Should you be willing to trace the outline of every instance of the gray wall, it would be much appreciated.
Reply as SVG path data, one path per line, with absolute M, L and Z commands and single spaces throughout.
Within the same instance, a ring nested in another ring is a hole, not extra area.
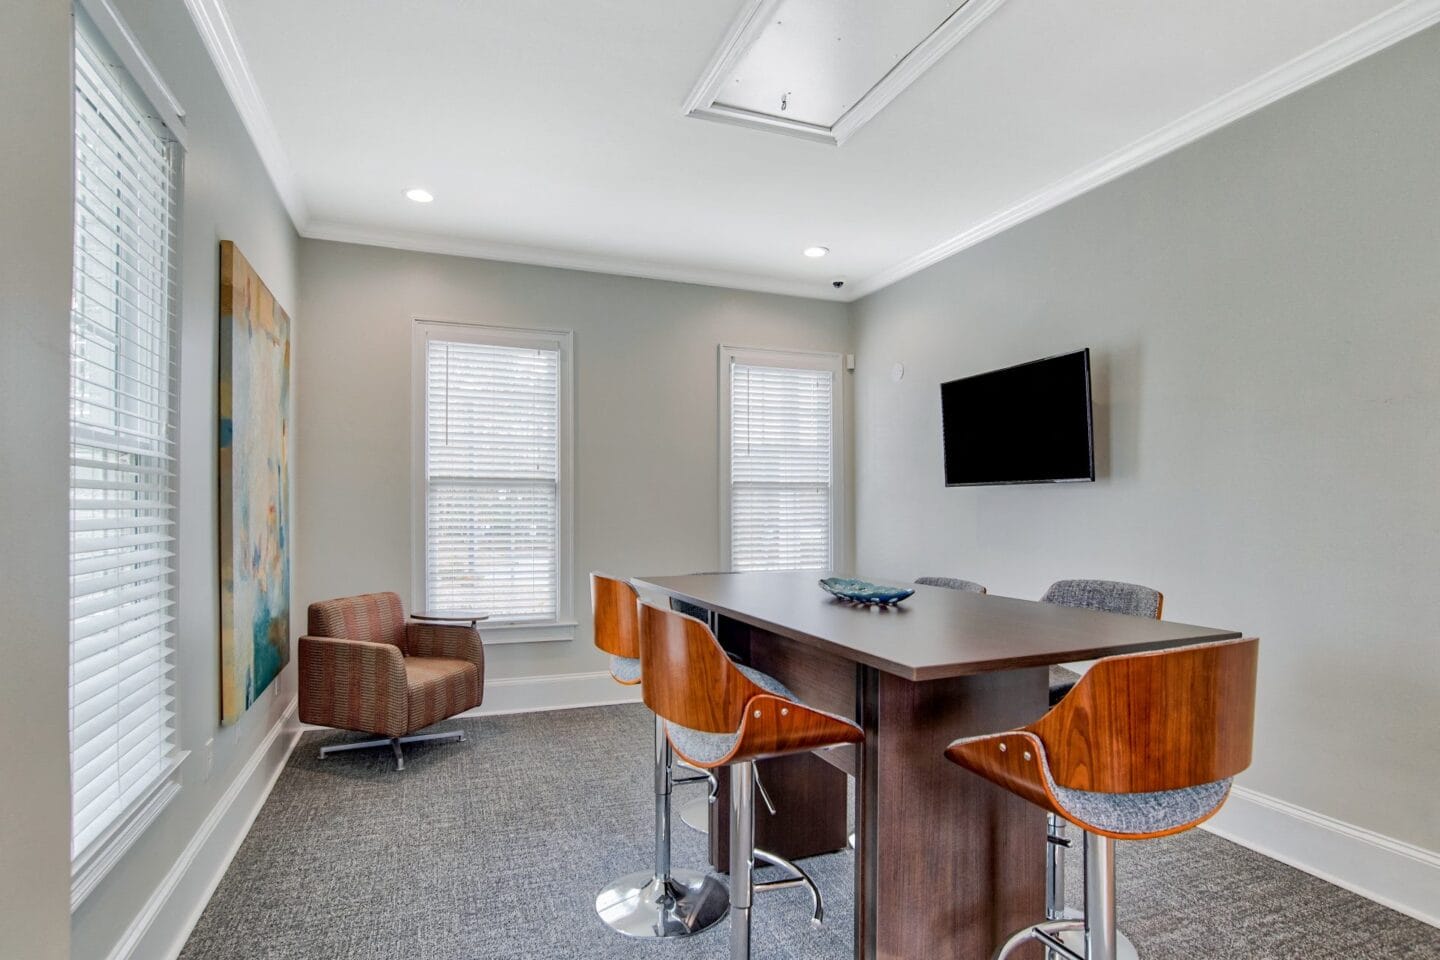
M 411 591 L 411 335 L 414 318 L 574 331 L 576 421 L 574 597 L 581 628 L 576 640 L 487 648 L 487 679 L 602 671 L 606 663 L 590 641 L 588 572 L 596 568 L 623 574 L 714 569 L 719 557 L 718 512 L 717 370 L 719 344 L 848 352 L 849 326 L 845 305 L 703 287 L 308 240 L 301 245 L 301 302 L 306 348 L 299 358 L 297 381 L 304 386 L 297 424 L 300 553 L 296 573 L 298 611 L 311 600 L 369 590 Z
M 180 743 L 192 753 L 182 769 L 183 790 L 74 916 L 72 932 L 73 960 L 106 957 L 296 693 L 293 662 L 275 687 L 234 726 L 219 729 L 216 411 L 219 240 L 233 239 L 291 316 L 297 354 L 301 319 L 296 315 L 298 238 L 184 8 L 184 4 L 118 0 L 117 8 L 187 112 L 189 135 L 182 214 L 180 462 L 178 565 L 179 572 L 177 701 Z M 162 945 L 142 940 L 135 957 L 163 956 Z M 157 924 L 157 934 L 169 931 L 168 916 Z M 207 750 L 214 750 L 207 777 Z M 64 524 L 54 535 L 64 538 Z
M 69 849 L 67 528 L 69 320 L 73 207 L 69 3 L 64 0 L 0 0 L 0 131 L 0 283 L 0 538 L 5 558 L 0 569 L 0 608 L 5 611 L 6 629 L 0 633 L 0 769 L 6 770 L 0 790 L 0 954 L 37 960 L 63 960 L 68 957 Z
M 1440 29 L 1434 28 L 1172 155 L 855 304 L 858 566 L 895 576 L 945 574 L 978 579 L 1003 594 L 1036 598 L 1054 578 L 1085 576 L 1136 580 L 1165 590 L 1167 618 L 1241 628 L 1263 638 L 1255 764 L 1240 781 L 1255 790 L 1432 850 L 1440 850 L 1434 793 L 1440 770 L 1432 732 L 1440 672 L 1440 593 L 1435 587 L 1440 540 L 1440 180 Z M 946 379 L 1085 346 L 1094 351 L 1100 482 L 1078 485 L 946 489 L 942 483 L 938 384 Z M 897 359 L 909 369 L 899 384 L 889 378 Z

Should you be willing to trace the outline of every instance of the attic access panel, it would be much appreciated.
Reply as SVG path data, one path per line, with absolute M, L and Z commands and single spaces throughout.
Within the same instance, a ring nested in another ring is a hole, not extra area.
M 733 26 L 684 105 L 689 116 L 752 127 L 839 145 L 876 114 L 1000 5 L 1003 0 L 888 0 L 746 0 Z

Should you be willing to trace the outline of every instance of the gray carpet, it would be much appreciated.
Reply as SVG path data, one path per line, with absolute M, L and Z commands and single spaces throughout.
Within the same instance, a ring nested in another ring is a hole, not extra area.
M 642 960 L 653 957 L 726 958 L 726 923 L 689 940 L 654 943 L 624 939 L 604 928 L 593 911 L 594 894 L 605 882 L 651 863 L 650 714 L 639 705 L 461 720 L 468 737 L 464 744 L 418 745 L 407 750 L 407 770 L 397 775 L 387 750 L 344 754 L 319 762 L 315 749 L 348 736 L 314 732 L 304 737 L 188 941 L 181 960 L 562 960 Z M 1120 922 L 1146 960 L 1175 957 L 1337 960 L 1440 958 L 1440 931 L 1198 830 L 1174 839 L 1119 845 Z M 843 960 L 851 955 L 852 861 L 846 853 L 806 861 L 827 899 L 827 924 L 811 929 L 803 890 L 776 891 L 756 899 L 754 955 L 759 960 Z M 676 822 L 675 866 L 702 866 L 704 838 Z M 1072 872 L 1068 889 L 1079 894 L 1079 874 Z M 681 800 L 703 787 L 677 787 Z

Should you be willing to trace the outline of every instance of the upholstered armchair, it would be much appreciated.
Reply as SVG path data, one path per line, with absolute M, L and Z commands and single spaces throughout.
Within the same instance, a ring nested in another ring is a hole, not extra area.
M 384 739 L 327 746 L 320 750 L 321 759 L 333 752 L 390 745 L 399 771 L 404 769 L 402 744 L 430 740 L 464 740 L 463 731 L 417 734 L 422 729 L 482 704 L 484 680 L 484 655 L 480 634 L 471 626 L 407 622 L 397 593 L 374 593 L 313 603 L 309 606 L 307 634 L 299 640 L 299 712 L 302 722 L 371 734 Z

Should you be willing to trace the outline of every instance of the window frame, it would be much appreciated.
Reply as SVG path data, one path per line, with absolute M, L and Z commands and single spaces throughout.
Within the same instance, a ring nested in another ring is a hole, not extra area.
M 824 370 L 833 374 L 830 504 L 831 542 L 827 572 L 840 569 L 848 552 L 848 529 L 846 521 L 846 483 L 847 469 L 846 448 L 846 355 L 838 353 L 767 348 L 739 347 L 720 344 L 718 361 L 719 530 L 720 550 L 718 570 L 732 571 L 731 508 L 732 504 L 731 461 L 732 399 L 731 368 L 734 363 L 790 369 Z
M 144 109 L 160 138 L 168 142 L 171 237 L 167 267 L 170 292 L 166 315 L 171 337 L 171 430 L 173 450 L 170 499 L 177 537 L 171 562 L 170 588 L 175 599 L 171 624 L 178 624 L 180 600 L 178 593 L 179 564 L 178 545 L 180 483 L 182 476 L 178 438 L 181 420 L 178 398 L 181 388 L 180 348 L 184 178 L 186 134 L 185 113 L 109 0 L 78 0 L 72 6 L 72 123 L 80 39 L 83 33 L 88 43 L 112 61 L 108 65 L 123 92 Z M 184 748 L 182 715 L 185 705 L 181 690 L 178 635 L 169 640 L 174 674 L 170 691 L 170 754 L 152 783 L 133 798 L 121 813 L 79 850 L 71 849 L 71 907 L 73 913 L 182 790 L 181 770 L 190 752 Z M 78 160 L 77 145 L 72 133 L 72 164 Z M 68 427 L 67 446 L 73 443 L 73 427 Z M 71 810 L 71 836 L 73 845 L 75 811 Z M 67 640 L 68 655 L 73 655 L 73 640 Z M 73 741 L 66 763 L 73 762 Z M 67 487 L 73 489 L 73 478 L 67 478 Z M 72 255 L 77 240 L 72 237 Z
M 558 399 L 559 422 L 558 533 L 558 590 L 556 619 L 549 621 L 485 621 L 480 625 L 486 644 L 503 644 L 574 640 L 578 625 L 574 617 L 574 375 L 572 331 L 500 326 L 471 322 L 415 317 L 412 324 L 411 511 L 411 610 L 418 610 L 425 603 L 427 574 L 426 379 L 427 345 L 433 334 L 446 341 L 559 350 Z

